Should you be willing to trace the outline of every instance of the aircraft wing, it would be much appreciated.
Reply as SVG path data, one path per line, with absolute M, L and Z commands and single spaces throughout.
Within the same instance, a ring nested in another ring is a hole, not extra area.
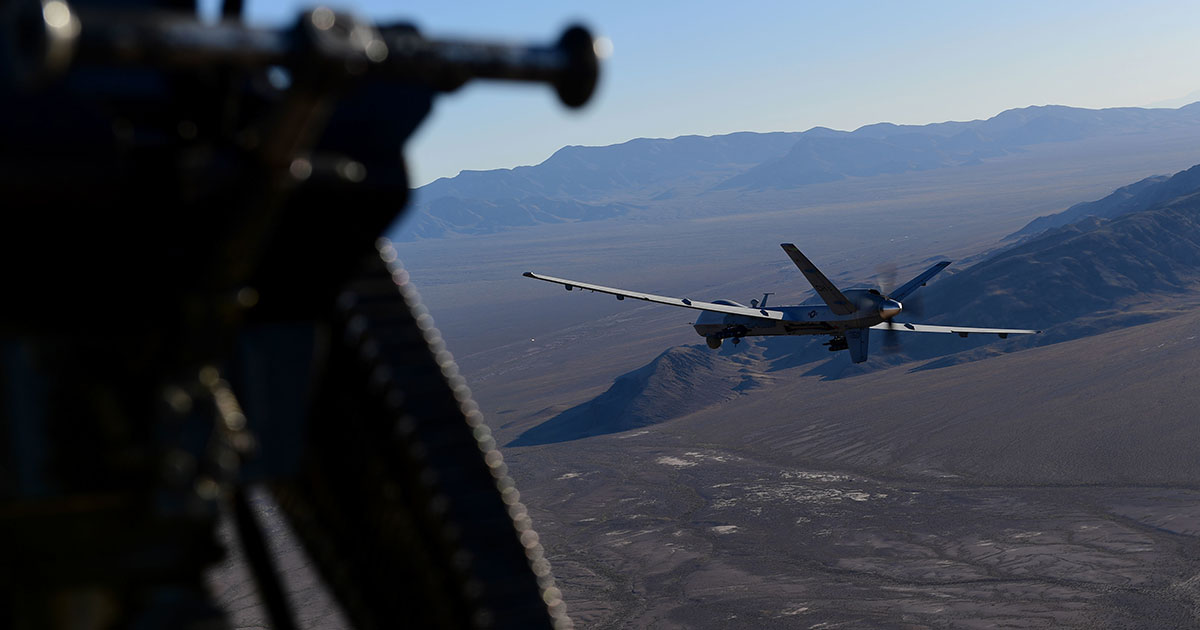
M 780 245 L 823 300 L 836 315 L 847 315 L 857 311 L 857 307 L 849 301 L 846 297 L 805 255 L 801 253 L 795 245 L 790 243 L 784 243 Z
M 569 290 L 575 288 L 614 295 L 620 299 L 629 298 L 692 309 L 767 319 L 778 320 L 783 320 L 783 311 L 742 307 L 705 302 L 681 298 L 662 296 L 585 283 L 537 274 L 530 272 L 525 272 L 523 276 L 563 285 Z
M 1011 334 L 1039 334 L 1040 330 L 1018 329 L 988 328 L 932 325 L 894 322 L 883 322 L 870 328 L 882 330 L 954 334 L 965 337 L 969 334 L 996 334 L 1003 338 Z

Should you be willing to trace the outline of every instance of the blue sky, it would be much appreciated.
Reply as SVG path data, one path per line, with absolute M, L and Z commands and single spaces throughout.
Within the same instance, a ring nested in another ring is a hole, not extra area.
M 478 82 L 436 100 L 434 111 L 406 149 L 415 186 L 463 171 L 537 164 L 564 145 L 612 145 L 637 137 L 668 137 L 750 131 L 801 131 L 817 125 L 846 130 L 881 121 L 913 124 L 986 118 L 1009 108 L 1050 103 L 1092 108 L 1157 104 L 1194 94 L 1200 86 L 1200 3 L 1087 1 L 929 2 L 655 2 L 618 0 L 592 3 L 536 1 L 518 2 L 363 0 L 332 5 L 380 21 L 407 19 L 429 36 L 466 36 L 539 43 L 555 38 L 567 24 L 579 21 L 614 43 L 596 98 L 582 111 L 566 111 L 547 88 Z M 306 1 L 247 0 L 249 18 L 261 24 L 291 21 Z

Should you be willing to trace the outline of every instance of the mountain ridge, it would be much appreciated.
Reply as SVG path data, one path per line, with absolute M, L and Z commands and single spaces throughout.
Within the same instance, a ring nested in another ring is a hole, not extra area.
M 1170 176 L 1162 175 L 1152 176 L 1120 188 L 1102 199 L 1076 204 L 1061 212 L 1037 218 L 1007 238 L 1018 238 L 1040 233 L 1052 228 L 1064 226 L 1089 216 L 1110 219 L 1131 212 L 1147 209 L 1156 204 L 1171 201 L 1200 190 L 1200 164 Z
M 398 241 L 496 232 L 537 224 L 651 216 L 664 204 L 703 199 L 714 193 L 742 194 L 774 190 L 788 190 L 840 180 L 978 164 L 989 159 L 1020 152 L 1033 145 L 1110 135 L 1163 132 L 1182 127 L 1200 127 L 1200 102 L 1174 110 L 1127 108 L 1093 110 L 1060 106 L 1037 106 L 1007 110 L 987 119 L 911 125 L 876 123 L 847 132 L 817 126 L 803 132 L 742 132 L 713 136 L 687 135 L 669 139 L 636 138 L 623 143 L 599 147 L 564 146 L 539 165 L 484 171 L 465 171 L 452 178 L 442 178 L 414 190 L 414 205 L 389 236 Z

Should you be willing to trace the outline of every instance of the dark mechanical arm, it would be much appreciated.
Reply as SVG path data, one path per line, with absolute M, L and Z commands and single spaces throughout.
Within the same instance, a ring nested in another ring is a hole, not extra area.
M 219 507 L 229 505 L 275 628 L 295 627 L 246 496 L 250 484 L 270 487 L 335 596 L 358 628 L 568 627 L 569 623 L 539 543 L 489 432 L 390 246 L 375 240 L 406 203 L 408 186 L 401 149 L 437 94 L 478 78 L 549 82 L 566 105 L 580 106 L 590 98 L 598 68 L 590 34 L 576 26 L 551 45 L 528 47 L 426 39 L 409 25 L 378 26 L 321 7 L 305 13 L 288 30 L 252 29 L 236 21 L 236 6 L 221 24 L 203 25 L 185 7 L 137 6 L 136 2 L 0 0 L 0 190 L 5 207 L 1 260 L 6 298 L 0 318 L 0 525 L 6 555 L 0 566 L 0 625 L 17 628 L 221 628 L 226 624 L 201 584 L 201 574 L 223 554 L 213 535 Z

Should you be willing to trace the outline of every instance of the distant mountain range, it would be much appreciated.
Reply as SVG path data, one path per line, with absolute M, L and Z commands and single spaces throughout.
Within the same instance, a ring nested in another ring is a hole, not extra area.
M 949 335 L 904 334 L 899 354 L 883 353 L 882 335 L 872 334 L 872 360 L 860 366 L 852 365 L 842 353 L 830 355 L 814 339 L 788 338 L 757 340 L 745 344 L 737 374 L 727 374 L 733 364 L 698 345 L 671 349 L 642 368 L 619 378 L 609 391 L 526 432 L 513 445 L 560 441 L 594 434 L 621 431 L 683 415 L 738 395 L 743 383 L 759 381 L 766 373 L 800 367 L 810 374 L 836 378 L 909 361 L 928 361 L 917 369 L 934 369 L 1032 346 L 1063 342 L 1178 314 L 1172 298 L 1192 292 L 1200 278 L 1200 165 L 1168 177 L 1148 178 L 1094 202 L 1078 204 L 1057 215 L 1039 218 L 1017 233 L 1023 239 L 960 272 L 944 274 L 922 289 L 926 323 L 1039 328 L 1044 334 L 997 342 L 993 337 L 960 338 Z M 648 414 L 642 410 L 661 401 L 675 401 Z M 1126 307 L 1139 301 L 1151 304 L 1129 312 Z M 704 399 L 688 398 L 699 391 Z M 913 320 L 904 313 L 899 320 Z
M 415 190 L 413 205 L 393 239 L 403 240 L 489 233 L 543 223 L 599 221 L 623 217 L 650 216 L 666 202 L 724 191 L 747 192 L 796 189 L 824 182 L 974 164 L 1038 144 L 1073 141 L 1102 136 L 1155 132 L 1200 125 L 1200 102 L 1176 110 L 1127 108 L 1093 110 L 1050 105 L 1009 110 L 987 120 L 939 123 L 919 126 L 879 123 L 848 132 L 818 127 L 799 133 L 738 133 L 713 137 L 685 136 L 672 139 L 637 139 L 617 145 L 599 147 L 565 146 L 540 165 L 488 171 L 466 171 L 453 178 L 443 178 Z
M 637 139 L 617 145 L 598 147 L 569 146 L 561 149 L 539 165 L 487 171 L 465 171 L 453 178 L 442 178 L 417 189 L 402 230 L 391 236 L 394 240 L 488 233 L 534 224 L 600 220 L 629 214 L 631 210 L 672 198 L 681 188 L 690 191 L 709 187 L 765 161 L 785 154 L 804 133 L 744 133 L 711 137 L 687 136 L 671 139 Z

